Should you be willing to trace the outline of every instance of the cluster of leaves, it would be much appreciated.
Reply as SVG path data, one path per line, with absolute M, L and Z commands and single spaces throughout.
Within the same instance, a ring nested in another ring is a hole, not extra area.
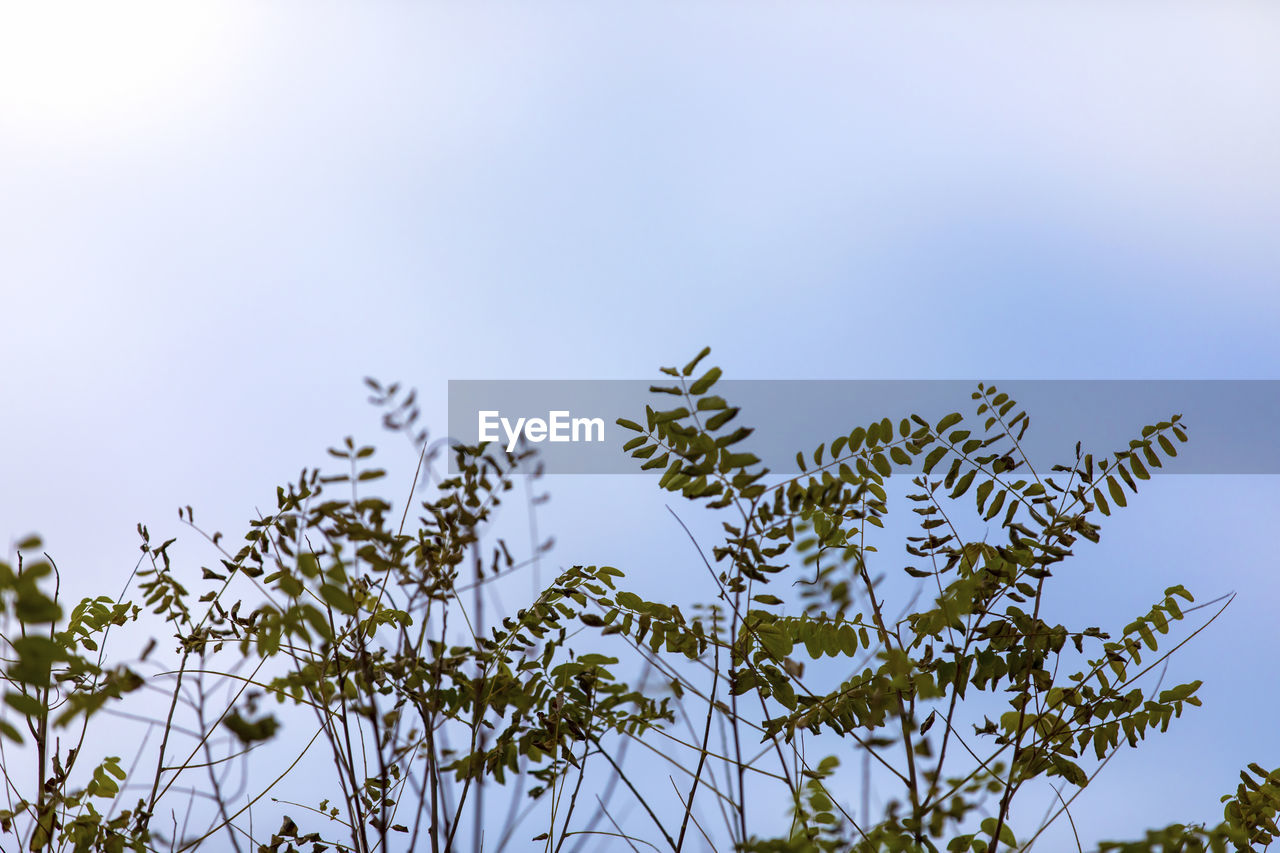
M 971 424 L 957 411 L 933 422 L 916 414 L 859 425 L 796 457 L 800 475 L 779 478 L 745 448 L 752 433 L 717 390 L 720 368 L 701 369 L 706 349 L 651 390 L 664 405 L 618 423 L 635 434 L 624 447 L 662 488 L 716 515 L 725 535 L 706 549 L 692 542 L 706 577 L 707 600 L 652 601 L 626 588 L 624 572 L 611 566 L 571 566 L 513 612 L 493 615 L 489 589 L 540 560 L 549 546 L 535 541 L 520 561 L 496 533 L 518 475 L 537 473 L 532 456 L 487 445 L 451 447 L 454 474 L 436 476 L 441 447 L 419 428 L 414 394 L 370 381 L 372 400 L 418 453 L 419 463 L 402 510 L 366 491 L 386 478 L 371 447 L 348 440 L 330 452 L 340 470 L 310 470 L 277 490 L 275 511 L 254 517 L 237 548 L 198 527 L 188 506 L 178 516 L 219 554 L 215 565 L 185 572 L 143 526 L 138 599 L 86 598 L 64 617 L 53 560 L 27 561 L 39 542 L 18 543 L 16 568 L 0 563 L 5 706 L 19 722 L 0 714 L 0 750 L 28 750 L 35 774 L 26 782 L 2 751 L 9 796 L 0 826 L 31 850 L 191 850 L 205 842 L 238 851 L 504 848 L 535 813 L 546 851 L 605 843 L 762 851 L 991 851 L 1032 846 L 1119 749 L 1136 746 L 1198 704 L 1199 681 L 1164 687 L 1162 670 L 1171 652 L 1205 626 L 1180 628 L 1197 606 L 1186 588 L 1171 585 L 1149 611 L 1111 634 L 1096 626 L 1055 624 L 1043 616 L 1051 581 L 1080 541 L 1098 542 L 1102 518 L 1121 508 L 1188 437 L 1179 416 L 1145 427 L 1127 447 L 1101 458 L 1077 449 L 1070 463 L 1037 472 L 1021 449 L 1031 418 L 995 386 L 978 385 Z M 1102 851 L 1258 849 L 1275 837 L 1280 775 L 1251 764 L 1217 826 L 1174 825 Z M 164 694 L 168 712 L 147 724 L 158 743 L 129 766 L 117 755 L 79 762 L 104 711 L 125 716 L 139 692 Z M 333 766 L 331 793 L 314 807 L 294 802 L 274 833 L 255 834 L 253 815 L 313 748 Z M 150 660 L 155 641 L 127 663 L 107 663 L 106 639 L 140 620 L 162 619 L 176 642 L 164 662 Z M 894 475 L 909 479 L 906 501 L 919 528 L 904 544 L 911 566 L 881 555 Z M 631 743 L 677 768 L 685 784 L 664 793 L 626 769 Z M 1013 807 L 1018 794 L 1052 784 L 1062 808 L 1034 825 Z M 250 770 L 286 743 L 295 747 L 284 774 Z M 641 807 L 630 823 L 609 809 L 616 794 Z M 494 785 L 506 791 L 502 823 L 492 822 Z M 594 804 L 579 803 L 588 773 L 598 780 Z M 196 788 L 210 805 L 201 813 L 189 804 Z M 143 794 L 124 809 L 126 789 Z
M 1050 624 L 1040 616 L 1049 581 L 1080 539 L 1097 542 L 1101 523 L 1176 453 L 1187 435 L 1179 415 L 1143 428 L 1129 446 L 1098 460 L 1077 446 L 1074 461 L 1039 473 L 1021 450 L 1031 419 L 1006 392 L 979 384 L 973 426 L 957 411 L 932 423 L 918 415 L 870 422 L 796 457 L 801 474 L 770 485 L 758 458 L 737 448 L 751 430 L 730 425 L 739 411 L 711 392 L 721 372 L 714 368 L 693 379 L 699 358 L 680 370 L 666 369 L 679 383 L 651 389 L 682 403 L 672 409 L 647 409 L 644 424 L 622 418 L 618 423 L 638 434 L 626 446 L 644 467 L 664 467 L 660 487 L 732 512 L 724 544 L 714 548 L 714 580 L 733 627 L 727 674 L 733 695 L 758 695 L 762 714 L 751 720 L 735 707 L 710 707 L 735 729 L 749 726 L 774 747 L 794 805 L 794 826 L 780 838 L 752 839 L 740 821 L 737 844 L 773 849 L 812 849 L 831 822 L 808 819 L 803 788 L 787 764 L 804 768 L 805 739 L 838 737 L 865 754 L 902 790 L 878 820 L 841 809 L 839 849 L 986 850 L 1030 845 L 1123 744 L 1135 746 L 1153 730 L 1165 731 L 1188 705 L 1198 705 L 1199 681 L 1144 692 L 1139 681 L 1160 668 L 1172 652 L 1161 643 L 1193 597 L 1182 586 L 1172 586 L 1149 612 L 1125 626 L 1116 640 L 1097 627 Z M 937 593 L 932 605 L 891 621 L 872 545 L 888 511 L 887 479 L 897 471 L 909 477 L 920 533 L 909 537 L 905 551 L 920 562 L 903 568 L 918 583 L 917 594 Z M 1263 780 L 1229 798 L 1223 827 L 1168 830 L 1264 844 L 1272 791 Z M 1011 825 L 1014 796 L 1038 779 L 1057 777 L 1070 789 L 1059 812 L 1018 840 Z M 806 573 L 803 612 L 790 614 L 786 600 L 762 591 L 795 561 Z M 828 685 L 789 656 L 802 644 L 809 658 L 844 660 Z M 986 528 L 981 540 L 966 539 L 959 508 L 967 498 Z M 974 693 L 1005 698 L 997 722 L 966 710 L 991 706 Z M 687 653 L 698 635 L 665 622 L 665 629 L 690 638 L 673 646 Z M 730 797 L 743 808 L 749 790 L 741 785 Z M 995 812 L 976 824 L 971 817 L 979 808 Z M 989 523 L 998 523 L 1001 541 L 991 542 Z

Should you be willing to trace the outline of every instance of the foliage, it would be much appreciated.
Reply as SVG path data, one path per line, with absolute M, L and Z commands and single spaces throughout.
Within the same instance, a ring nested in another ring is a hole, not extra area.
M 652 602 L 626 588 L 624 572 L 610 566 L 571 566 L 515 612 L 487 624 L 484 591 L 540 561 L 549 542 L 517 562 L 496 521 L 518 479 L 538 471 L 529 452 L 454 446 L 455 475 L 435 476 L 441 446 L 418 429 L 414 394 L 369 381 L 387 426 L 412 441 L 420 460 L 403 511 L 364 491 L 384 478 L 371 448 L 348 440 L 331 451 L 340 471 L 309 470 L 278 490 L 275 511 L 253 519 L 236 550 L 197 527 L 189 506 L 178 514 L 219 556 L 197 574 L 174 569 L 171 538 L 156 546 L 141 525 L 142 561 L 131 582 L 138 599 L 87 598 L 64 615 L 56 567 L 35 538 L 17 544 L 16 567 L 0 563 L 5 712 L 0 727 L 8 799 L 0 829 L 30 850 L 190 850 L 206 842 L 238 851 L 448 849 L 537 845 L 555 851 L 612 843 L 770 851 L 1029 849 L 1118 751 L 1168 729 L 1198 698 L 1199 681 L 1164 687 L 1162 669 L 1170 654 L 1220 614 L 1225 602 L 1195 628 L 1181 627 L 1199 607 L 1184 586 L 1170 585 L 1148 611 L 1117 631 L 1044 619 L 1051 582 L 1080 541 L 1098 542 L 1101 525 L 1189 438 L 1178 415 L 1144 428 L 1128 446 L 1103 457 L 1084 453 L 1039 472 L 1020 449 L 1031 418 L 996 387 L 978 385 L 973 419 L 954 412 L 933 423 L 917 415 L 860 425 L 797 457 L 800 476 L 773 478 L 747 445 L 739 410 L 714 392 L 720 369 L 698 370 L 706 350 L 652 390 L 663 404 L 618 423 L 635 434 L 624 449 L 667 490 L 716 515 L 725 536 L 705 552 L 690 532 L 711 600 Z M 1279 832 L 1280 773 L 1251 764 L 1216 826 L 1170 825 L 1133 842 L 1103 842 L 1101 851 L 1264 849 Z M 273 834 L 254 824 L 292 769 L 316 751 L 329 756 L 332 791 L 315 806 L 292 803 Z M 167 713 L 146 723 L 149 738 L 127 768 L 121 756 L 81 759 L 105 742 L 89 732 L 159 691 Z M 875 546 L 885 534 L 893 474 L 911 479 L 906 498 L 918 529 L 905 543 L 913 564 L 889 580 Z M 130 661 L 108 663 L 107 639 L 159 618 L 175 636 L 172 658 L 154 660 L 155 640 Z M 676 767 L 669 792 L 625 768 L 632 743 Z M 1051 784 L 1062 807 L 1038 823 L 1014 807 L 1021 794 Z M 640 823 L 619 819 L 615 796 L 637 806 Z M 975 540 L 964 529 L 972 518 L 999 531 Z M 871 810 L 871 783 L 897 792 Z

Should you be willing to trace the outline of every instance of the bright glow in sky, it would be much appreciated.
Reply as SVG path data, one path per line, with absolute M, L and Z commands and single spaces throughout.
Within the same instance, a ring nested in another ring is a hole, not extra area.
M 0 116 L 7 133 L 20 133 L 33 141 L 57 146 L 88 132 L 136 132 L 150 126 L 160 112 L 170 110 L 208 82 L 205 76 L 216 56 L 229 12 L 218 4 L 125 1 L 118 3 L 59 2 L 49 3 L 7 3 L 0 7 Z

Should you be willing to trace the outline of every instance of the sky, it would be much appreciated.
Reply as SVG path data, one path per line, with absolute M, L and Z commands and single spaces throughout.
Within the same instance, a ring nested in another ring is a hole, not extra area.
M 1080 5 L 824 3 L 419 4 L 380 2 L 72 5 L 7 2 L 0 9 L 0 536 L 8 543 L 38 530 L 75 591 L 112 591 L 136 561 L 136 523 L 177 534 L 176 507 L 190 503 L 212 528 L 231 530 L 274 499 L 274 488 L 349 434 L 386 446 L 391 465 L 408 465 L 407 451 L 381 434 L 360 382 L 367 374 L 420 389 L 426 421 L 443 429 L 448 379 L 643 379 L 707 346 L 731 378 L 1279 378 L 1280 254 L 1280 9 L 1260 2 Z M 1267 666 L 1276 561 L 1267 538 L 1280 504 L 1276 477 L 1164 477 L 1113 523 L 1074 594 L 1086 601 L 1104 576 L 1114 587 L 1097 605 L 1127 622 L 1174 576 L 1206 598 L 1234 589 L 1239 600 L 1178 662 L 1189 673 L 1207 669 L 1204 707 L 1162 740 L 1108 767 L 1110 790 L 1134 790 L 1176 776 L 1177 790 L 1147 790 L 1142 806 L 1122 815 L 1105 794 L 1080 798 L 1099 835 L 1129 835 L 1189 813 L 1211 820 L 1244 762 L 1280 766 L 1280 738 L 1255 716 L 1277 698 Z M 554 477 L 544 523 L 562 563 L 635 561 L 640 585 L 658 588 L 689 552 L 640 478 Z M 649 524 L 671 536 L 637 536 Z

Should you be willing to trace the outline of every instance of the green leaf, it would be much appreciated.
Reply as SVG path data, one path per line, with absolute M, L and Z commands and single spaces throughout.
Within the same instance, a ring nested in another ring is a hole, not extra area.
M 881 438 L 880 424 L 877 422 L 873 422 L 868 427 L 866 431 L 866 443 L 869 448 L 877 445 Z
M 960 497 L 965 493 L 971 484 L 976 474 L 976 469 L 971 469 L 966 473 L 960 477 L 949 497 L 954 499 Z
M 49 686 L 51 669 L 54 663 L 67 660 L 67 655 L 64 649 L 54 641 L 47 637 L 31 634 L 13 639 L 11 645 L 17 656 L 17 661 L 10 665 L 9 672 L 10 676 L 19 681 L 41 687 Z
M 999 838 L 1001 842 L 1011 848 L 1016 847 L 1016 839 L 1012 830 L 1008 823 L 1004 823 L 1000 825 Z M 982 820 L 981 824 L 981 828 L 984 833 L 991 835 L 995 833 L 996 827 L 1000 822 L 995 817 L 987 817 Z
M 690 376 L 696 368 L 699 363 L 711 352 L 711 348 L 708 346 L 702 349 L 693 359 L 686 364 L 682 370 L 682 375 L 686 377 Z
M 23 693 L 10 692 L 5 695 L 4 702 L 25 717 L 36 718 L 44 716 L 48 709 L 40 701 L 33 697 Z
M 1140 480 L 1149 480 L 1150 475 L 1136 454 L 1136 453 L 1130 456 L 1130 466 L 1134 475 Z
M 1110 515 L 1110 509 L 1099 488 L 1094 487 L 1093 494 L 1094 502 L 1105 517 Z
M 1135 493 L 1137 492 L 1137 485 L 1124 464 L 1120 463 L 1117 467 L 1117 470 L 1125 484 Z
M 257 720 L 251 721 L 241 716 L 237 709 L 223 719 L 223 724 L 235 734 L 242 744 L 248 744 L 260 741 L 269 740 L 279 728 L 279 721 L 273 715 L 267 715 Z
M 773 690 L 774 698 L 789 710 L 795 710 L 797 703 L 796 695 L 794 689 L 788 681 L 783 678 L 771 683 Z
M 735 417 L 739 410 L 736 408 L 727 408 L 708 418 L 705 425 L 707 430 L 711 432 L 715 432 Z
M 770 630 L 760 630 L 759 635 L 761 643 L 773 658 L 779 661 L 790 655 L 794 648 L 794 643 L 791 637 L 780 629 L 774 628 Z
M 1123 490 L 1119 483 L 1114 476 L 1110 476 L 1107 480 L 1108 492 L 1116 504 L 1121 507 L 1127 507 L 1127 502 Z
M 691 395 L 699 395 L 710 389 L 721 376 L 721 370 L 717 367 L 713 367 L 691 385 L 689 391 Z
M 986 501 L 990 493 L 994 487 L 994 481 L 990 480 L 984 480 L 978 487 L 975 493 L 977 509 L 980 513 L 984 510 Z
M 41 624 L 57 622 L 62 616 L 62 608 L 53 600 L 49 598 L 36 588 L 23 585 L 19 590 L 14 606 L 14 610 L 20 621 L 27 624 Z
M 347 616 L 355 613 L 357 609 L 355 602 L 349 594 L 342 588 L 331 584 L 322 584 L 319 590 L 320 597 L 331 607 Z
M 1007 496 L 1007 492 L 1002 489 L 996 495 L 984 516 L 984 520 L 989 521 L 999 513 Z
M 961 421 L 964 417 L 958 412 L 954 412 L 942 418 L 937 424 L 935 428 L 935 433 L 940 435 L 948 429 Z
M 653 418 L 655 425 L 667 423 L 685 418 L 691 413 L 684 407 L 679 407 L 675 409 L 655 412 Z
M 304 587 L 301 581 L 289 574 L 285 573 L 281 573 L 277 582 L 279 589 L 289 596 L 295 598 L 302 594 Z

